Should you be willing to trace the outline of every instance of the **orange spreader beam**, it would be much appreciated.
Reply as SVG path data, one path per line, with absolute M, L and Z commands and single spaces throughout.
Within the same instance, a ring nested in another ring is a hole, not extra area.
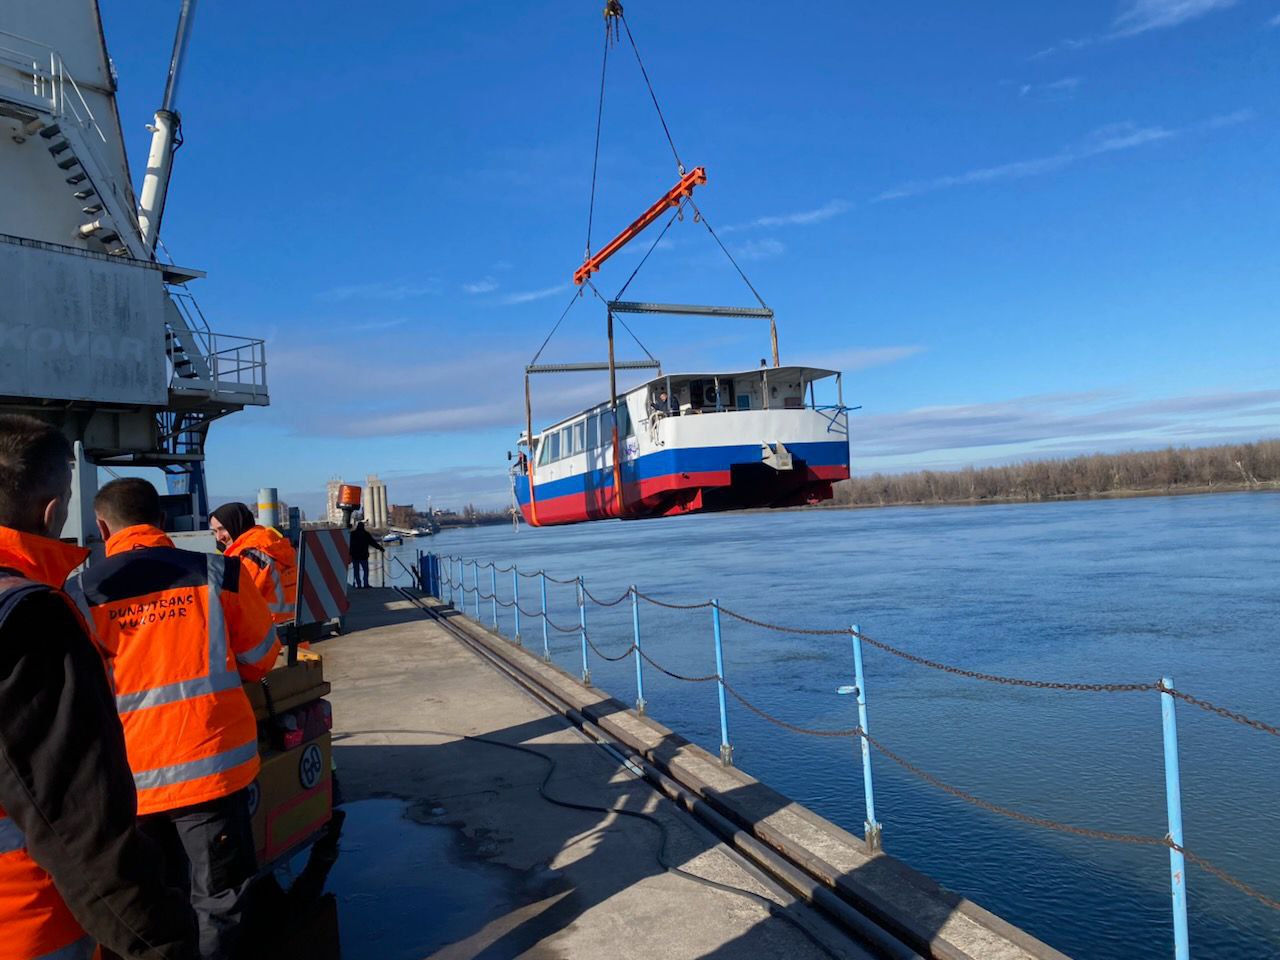
M 707 180 L 705 168 L 697 167 L 683 177 L 677 184 L 635 221 L 598 252 L 586 259 L 574 273 L 574 283 L 579 286 L 586 282 L 594 272 L 598 271 L 604 262 L 656 220 L 666 210 L 680 203 L 683 198 L 691 196 L 695 186 L 705 184 Z

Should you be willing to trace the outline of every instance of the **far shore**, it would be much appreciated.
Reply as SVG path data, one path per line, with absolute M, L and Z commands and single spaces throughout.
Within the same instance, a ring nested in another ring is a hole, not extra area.
M 1180 485 L 1164 488 L 1127 489 L 1032 498 L 1007 496 L 975 499 L 919 500 L 888 501 L 872 504 L 865 503 L 843 504 L 830 501 L 792 509 L 854 510 L 906 506 L 926 506 L 930 507 L 1000 505 L 1119 499 L 1227 493 L 1280 491 L 1280 481 L 1246 484 Z

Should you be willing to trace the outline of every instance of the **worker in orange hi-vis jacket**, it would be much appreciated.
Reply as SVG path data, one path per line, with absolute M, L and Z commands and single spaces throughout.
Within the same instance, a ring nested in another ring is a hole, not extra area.
M 58 539 L 70 502 L 72 447 L 56 427 L 29 416 L 0 414 L 0 960 L 51 958 L 89 960 L 97 944 L 123 957 L 190 960 L 196 956 L 196 920 L 186 900 L 165 884 L 161 851 L 138 831 L 136 796 L 109 679 L 82 617 L 60 588 L 67 575 L 84 561 L 89 552 Z
M 259 525 L 245 503 L 231 502 L 213 511 L 210 518 L 210 527 L 221 550 L 229 557 L 238 557 L 265 599 L 276 624 L 286 623 L 294 620 L 298 577 L 296 551 L 288 539 L 273 529 Z
M 237 559 L 177 549 L 159 527 L 163 512 L 154 486 L 138 477 L 109 482 L 98 493 L 93 504 L 108 557 L 82 574 L 72 595 L 84 607 L 112 676 L 138 798 L 140 827 L 164 847 L 174 884 L 188 889 L 199 925 L 201 955 L 207 958 L 234 956 L 250 884 L 257 869 L 247 789 L 260 771 L 255 715 L 241 682 L 261 680 L 275 663 L 280 648 L 271 614 Z

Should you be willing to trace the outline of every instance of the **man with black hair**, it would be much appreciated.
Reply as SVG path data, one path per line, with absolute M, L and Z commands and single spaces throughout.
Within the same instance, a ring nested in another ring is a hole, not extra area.
M 32 417 L 4 414 L 0 416 L 0 960 L 26 960 L 43 957 L 90 958 L 95 942 L 123 957 L 180 960 L 196 957 L 196 926 L 192 910 L 179 892 L 164 886 L 160 850 L 137 831 L 135 786 L 109 680 L 81 617 L 60 588 L 68 574 L 85 561 L 88 551 L 57 540 L 69 512 L 72 449 L 56 428 Z
M 256 719 L 241 682 L 257 682 L 272 668 L 280 648 L 268 606 L 238 559 L 177 549 L 161 529 L 162 507 L 155 487 L 142 478 L 121 478 L 100 488 L 93 505 L 108 556 L 79 577 L 80 592 L 115 684 L 116 698 L 137 790 L 142 829 L 164 847 L 171 882 L 188 889 L 199 925 L 201 956 L 208 958 L 232 957 L 236 951 L 251 883 L 257 867 L 247 790 L 260 769 Z

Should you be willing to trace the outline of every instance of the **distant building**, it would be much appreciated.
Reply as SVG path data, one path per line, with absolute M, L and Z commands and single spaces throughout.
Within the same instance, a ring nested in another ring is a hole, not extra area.
M 388 527 L 388 503 L 386 485 L 375 475 L 369 475 L 367 478 L 363 504 L 365 520 L 372 527 L 382 529 Z
M 411 528 L 415 525 L 416 519 L 416 514 L 413 505 L 390 505 L 389 510 L 389 525 L 402 528 Z
M 339 478 L 333 478 L 328 482 L 327 489 L 325 520 L 330 523 L 341 524 L 343 520 L 342 513 L 338 508 L 337 503 L 340 489 L 344 482 Z

